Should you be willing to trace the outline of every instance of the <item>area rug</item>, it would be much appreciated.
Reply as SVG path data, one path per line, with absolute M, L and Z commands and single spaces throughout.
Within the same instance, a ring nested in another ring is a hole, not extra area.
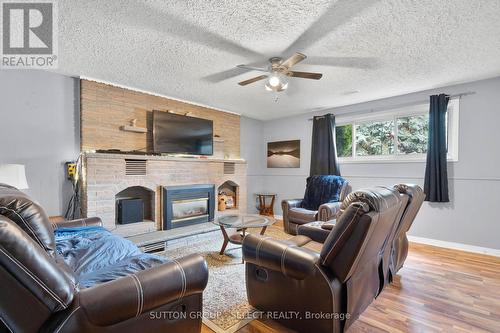
M 206 259 L 209 269 L 209 281 L 203 295 L 203 323 L 217 333 L 233 333 L 254 319 L 259 317 L 259 313 L 248 304 L 247 300 L 244 270 L 244 264 L 242 264 L 242 257 L 241 246 L 229 244 L 223 256 L 219 254 L 223 239 L 221 232 L 217 231 L 202 239 L 191 241 L 186 245 L 168 249 L 162 254 L 170 258 L 177 258 L 194 253 L 198 253 Z M 291 237 L 283 231 L 283 227 L 272 226 L 267 228 L 266 235 L 278 239 L 287 239 Z M 261 229 L 249 229 L 248 233 L 258 233 Z

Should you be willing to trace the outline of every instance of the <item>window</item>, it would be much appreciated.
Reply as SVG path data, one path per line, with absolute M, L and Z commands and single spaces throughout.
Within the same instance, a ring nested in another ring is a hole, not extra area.
M 373 121 L 357 124 L 355 126 L 356 134 L 355 138 L 356 150 L 356 156 L 369 156 L 390 155 L 394 154 L 394 120 L 389 120 L 385 121 Z
M 348 125 L 336 126 L 336 139 L 337 155 L 340 157 L 352 157 L 352 124 L 346 124 Z
M 427 154 L 428 130 L 428 115 L 417 115 L 415 116 L 409 116 L 397 118 L 397 131 L 398 135 L 397 146 L 398 154 Z
M 379 112 L 375 115 L 361 116 L 357 117 L 339 116 L 336 128 L 336 141 L 337 153 L 341 162 L 356 162 L 380 160 L 389 161 L 424 161 L 426 157 L 429 125 L 428 120 L 428 104 L 422 104 L 386 112 Z M 457 161 L 458 123 L 459 101 L 456 99 L 449 102 L 447 115 L 448 143 L 448 159 Z

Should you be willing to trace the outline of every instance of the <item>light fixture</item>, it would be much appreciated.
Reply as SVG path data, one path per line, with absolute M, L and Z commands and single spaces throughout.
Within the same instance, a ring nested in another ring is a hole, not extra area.
M 273 71 L 266 82 L 265 86 L 266 90 L 270 91 L 279 92 L 286 90 L 288 86 L 288 81 L 287 76 L 275 71 Z
M 6 184 L 17 188 L 18 189 L 29 189 L 28 184 L 26 179 L 25 170 L 25 166 L 20 164 L 4 164 L 0 166 L 0 183 Z

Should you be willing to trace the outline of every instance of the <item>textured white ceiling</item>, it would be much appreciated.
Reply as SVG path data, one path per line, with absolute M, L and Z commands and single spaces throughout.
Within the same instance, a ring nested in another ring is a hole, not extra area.
M 59 5 L 59 72 L 92 78 L 201 104 L 259 119 L 269 119 L 386 97 L 457 83 L 500 75 L 500 0 L 339 0 L 335 1 L 273 0 L 266 1 L 244 0 L 212 0 L 104 1 L 60 0 Z M 295 70 L 322 72 L 324 77 L 319 81 L 291 78 L 288 91 L 276 94 L 265 91 L 264 80 L 241 88 L 236 82 L 261 74 L 234 68 L 239 64 L 265 65 L 270 56 L 289 56 L 295 52 L 302 52 L 309 58 L 296 66 Z

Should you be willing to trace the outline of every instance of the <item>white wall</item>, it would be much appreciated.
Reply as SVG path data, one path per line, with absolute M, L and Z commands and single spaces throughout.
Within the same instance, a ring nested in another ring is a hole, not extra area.
M 254 146 L 246 159 L 252 164 L 252 178 L 256 179 L 261 178 L 259 189 L 278 193 L 278 201 L 275 208 L 276 212 L 281 213 L 280 202 L 286 198 L 299 198 L 303 196 L 305 181 L 309 171 L 312 124 L 308 119 L 313 116 L 330 112 L 338 114 L 363 110 L 395 107 L 428 99 L 429 95 L 437 93 L 454 94 L 473 90 L 476 94 L 462 97 L 460 105 L 459 161 L 449 164 L 449 181 L 451 201 L 449 204 L 435 204 L 425 203 L 410 231 L 410 235 L 489 248 L 500 249 L 500 226 L 497 208 L 500 203 L 500 120 L 500 78 L 493 79 L 442 88 L 324 111 L 300 116 L 278 119 L 263 123 L 260 149 Z M 376 185 L 384 185 L 405 182 L 423 185 L 425 164 L 421 162 L 415 163 L 395 163 L 345 164 L 341 165 L 341 174 L 350 181 L 354 189 Z M 301 167 L 297 169 L 266 169 L 266 142 L 290 139 L 301 139 Z M 242 142 L 246 140 L 258 140 L 258 131 L 253 131 L 242 121 L 242 131 L 254 134 L 242 138 Z M 255 172 L 262 172 L 258 176 Z
M 262 177 L 264 170 L 262 169 L 261 158 L 265 153 L 263 147 L 262 140 L 263 122 L 245 117 L 240 117 L 240 156 L 247 161 L 247 196 L 248 200 L 247 211 L 250 213 L 256 213 L 256 199 L 255 194 L 262 190 Z
M 36 200 L 48 211 L 49 215 L 61 215 L 71 194 L 71 184 L 65 180 L 64 162 L 76 159 L 79 153 L 79 110 L 78 101 L 79 91 L 78 80 L 68 77 L 43 71 L 19 70 L 2 70 L 0 74 L 0 163 L 12 163 L 25 164 L 29 189 L 24 191 Z

